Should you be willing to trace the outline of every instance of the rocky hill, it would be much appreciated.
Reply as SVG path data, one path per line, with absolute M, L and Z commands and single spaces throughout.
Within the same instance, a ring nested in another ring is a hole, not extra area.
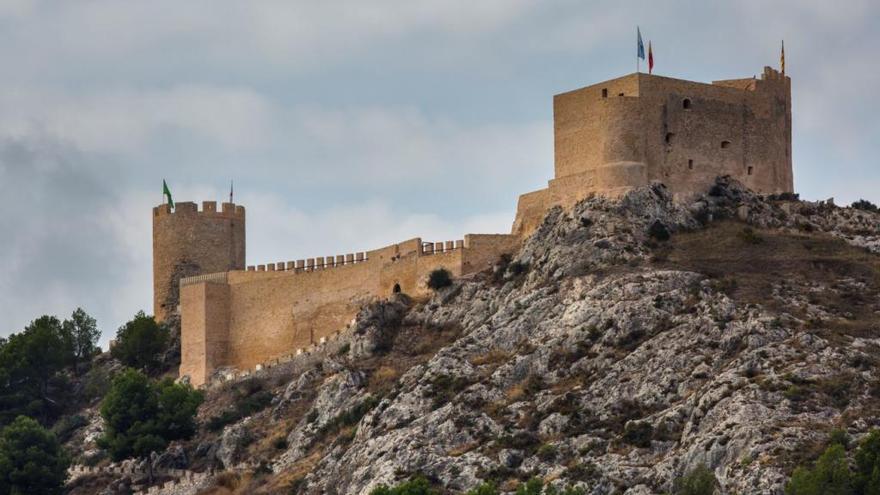
M 554 209 L 514 258 L 500 260 L 494 271 L 456 281 L 425 302 L 401 296 L 365 307 L 349 331 L 317 352 L 235 381 L 212 386 L 199 413 L 203 426 L 198 436 L 153 459 L 156 467 L 211 474 L 154 493 L 262 493 L 367 494 L 374 488 L 420 475 L 453 494 L 492 479 L 502 490 L 535 476 L 559 485 L 583 487 L 588 494 L 667 494 L 674 479 L 703 463 L 714 471 L 721 493 L 780 493 L 793 468 L 818 456 L 833 429 L 843 429 L 856 439 L 878 425 L 880 401 L 880 214 L 787 198 L 761 198 L 725 177 L 693 204 L 676 204 L 661 184 L 634 191 L 619 200 L 591 197 L 569 212 Z M 104 472 L 83 476 L 71 485 L 73 493 L 95 493 L 97 480 L 106 494 L 128 490 L 136 475 Z M 75 448 L 88 450 L 91 435 L 79 435 Z

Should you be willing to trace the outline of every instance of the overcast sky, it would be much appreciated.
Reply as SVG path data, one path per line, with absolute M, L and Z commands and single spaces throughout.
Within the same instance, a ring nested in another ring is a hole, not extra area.
M 787 73 L 793 78 L 795 188 L 806 198 L 849 202 L 862 197 L 880 203 L 880 169 L 877 157 L 880 74 L 880 4 L 874 0 L 823 0 L 692 2 L 550 0 L 326 1 L 56 1 L 0 0 L 0 196 L 0 334 L 17 331 L 40 314 L 68 315 L 78 305 L 97 317 L 106 340 L 139 309 L 151 310 L 151 207 L 161 202 L 161 180 L 166 178 L 177 200 L 223 200 L 234 178 L 237 202 L 247 207 L 248 264 L 370 249 L 419 235 L 427 240 L 458 239 L 466 232 L 506 232 L 511 226 L 518 194 L 543 187 L 553 174 L 551 95 L 634 71 L 634 26 L 653 42 L 657 74 L 701 81 L 753 76 L 766 65 L 778 66 L 780 39 L 786 39 Z

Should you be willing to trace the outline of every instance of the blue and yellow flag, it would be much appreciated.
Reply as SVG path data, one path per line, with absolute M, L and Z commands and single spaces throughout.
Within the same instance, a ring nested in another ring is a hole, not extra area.
M 639 27 L 637 25 L 637 58 L 644 60 L 645 58 L 645 51 L 643 41 L 641 36 Z

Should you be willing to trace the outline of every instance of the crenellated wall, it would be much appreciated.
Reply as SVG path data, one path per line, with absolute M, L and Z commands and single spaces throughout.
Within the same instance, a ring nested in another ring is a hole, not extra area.
M 514 253 L 524 238 L 537 228 L 550 207 L 568 207 L 593 194 L 616 196 L 656 180 L 666 184 L 678 200 L 706 190 L 719 175 L 731 175 L 762 194 L 793 191 L 791 152 L 791 79 L 768 67 L 760 78 L 725 80 L 707 84 L 644 74 L 633 74 L 554 96 L 555 175 L 546 188 L 520 196 L 511 235 L 470 234 L 460 241 L 426 242 L 416 238 L 371 251 L 272 262 L 245 267 L 245 208 L 226 202 L 218 212 L 214 202 L 204 202 L 200 212 L 194 203 L 179 203 L 173 213 L 166 204 L 153 209 L 155 315 L 161 320 L 174 311 L 179 299 L 182 322 L 182 375 L 189 375 L 193 383 L 200 386 L 220 367 L 247 369 L 309 347 L 345 327 L 363 304 L 398 291 L 417 296 L 427 294 L 426 279 L 433 270 L 443 267 L 458 277 L 489 269 L 503 253 Z
M 489 269 L 503 253 L 513 253 L 519 240 L 510 235 L 471 235 L 462 240 L 429 243 L 417 238 L 372 251 L 262 264 L 234 271 L 181 279 L 182 352 L 181 375 L 189 375 L 194 384 L 203 385 L 218 367 L 231 367 L 244 370 L 291 353 L 295 349 L 308 347 L 333 334 L 352 320 L 364 303 L 391 295 L 396 291 L 417 296 L 427 294 L 426 279 L 436 268 L 446 268 L 456 277 Z
M 757 192 L 769 194 L 793 191 L 791 151 L 791 101 L 790 78 L 766 66 L 760 78 L 725 80 L 707 84 L 645 74 L 633 74 L 554 96 L 555 175 L 546 188 L 520 197 L 513 233 L 525 237 L 535 229 L 548 209 L 556 205 L 568 207 L 591 194 L 618 196 L 634 188 L 655 181 L 663 182 L 679 200 L 706 190 L 718 175 L 731 175 Z
M 179 302 L 178 283 L 181 278 L 202 274 L 244 269 L 245 261 L 245 208 L 231 203 L 223 203 L 219 211 L 215 201 L 204 201 L 200 212 L 195 202 L 179 202 L 173 210 L 166 203 L 153 208 L 153 251 L 154 315 L 159 322 L 176 311 Z

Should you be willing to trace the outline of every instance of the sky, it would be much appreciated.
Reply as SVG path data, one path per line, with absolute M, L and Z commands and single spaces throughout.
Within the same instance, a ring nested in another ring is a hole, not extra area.
M 874 0 L 812 0 L 666 1 L 504 0 L 372 1 L 84 0 L 80 1 L 0 0 L 0 224 L 0 335 L 16 332 L 43 313 L 66 317 L 79 306 L 97 318 L 104 344 L 139 309 L 151 312 L 151 207 L 160 203 L 163 177 L 178 201 L 224 200 L 234 179 L 237 203 L 247 207 L 247 264 L 365 250 L 418 236 L 428 240 L 460 239 L 464 233 L 509 232 L 519 194 L 544 187 L 553 174 L 552 95 L 635 71 L 635 25 L 654 47 L 655 74 L 705 82 L 760 74 L 764 65 L 778 66 L 780 40 L 785 39 L 787 74 L 792 77 L 794 187 L 806 200 L 834 197 L 839 205 L 863 198 L 880 203 L 880 168 L 877 158 L 880 70 L 876 55 L 880 46 L 880 4 Z

